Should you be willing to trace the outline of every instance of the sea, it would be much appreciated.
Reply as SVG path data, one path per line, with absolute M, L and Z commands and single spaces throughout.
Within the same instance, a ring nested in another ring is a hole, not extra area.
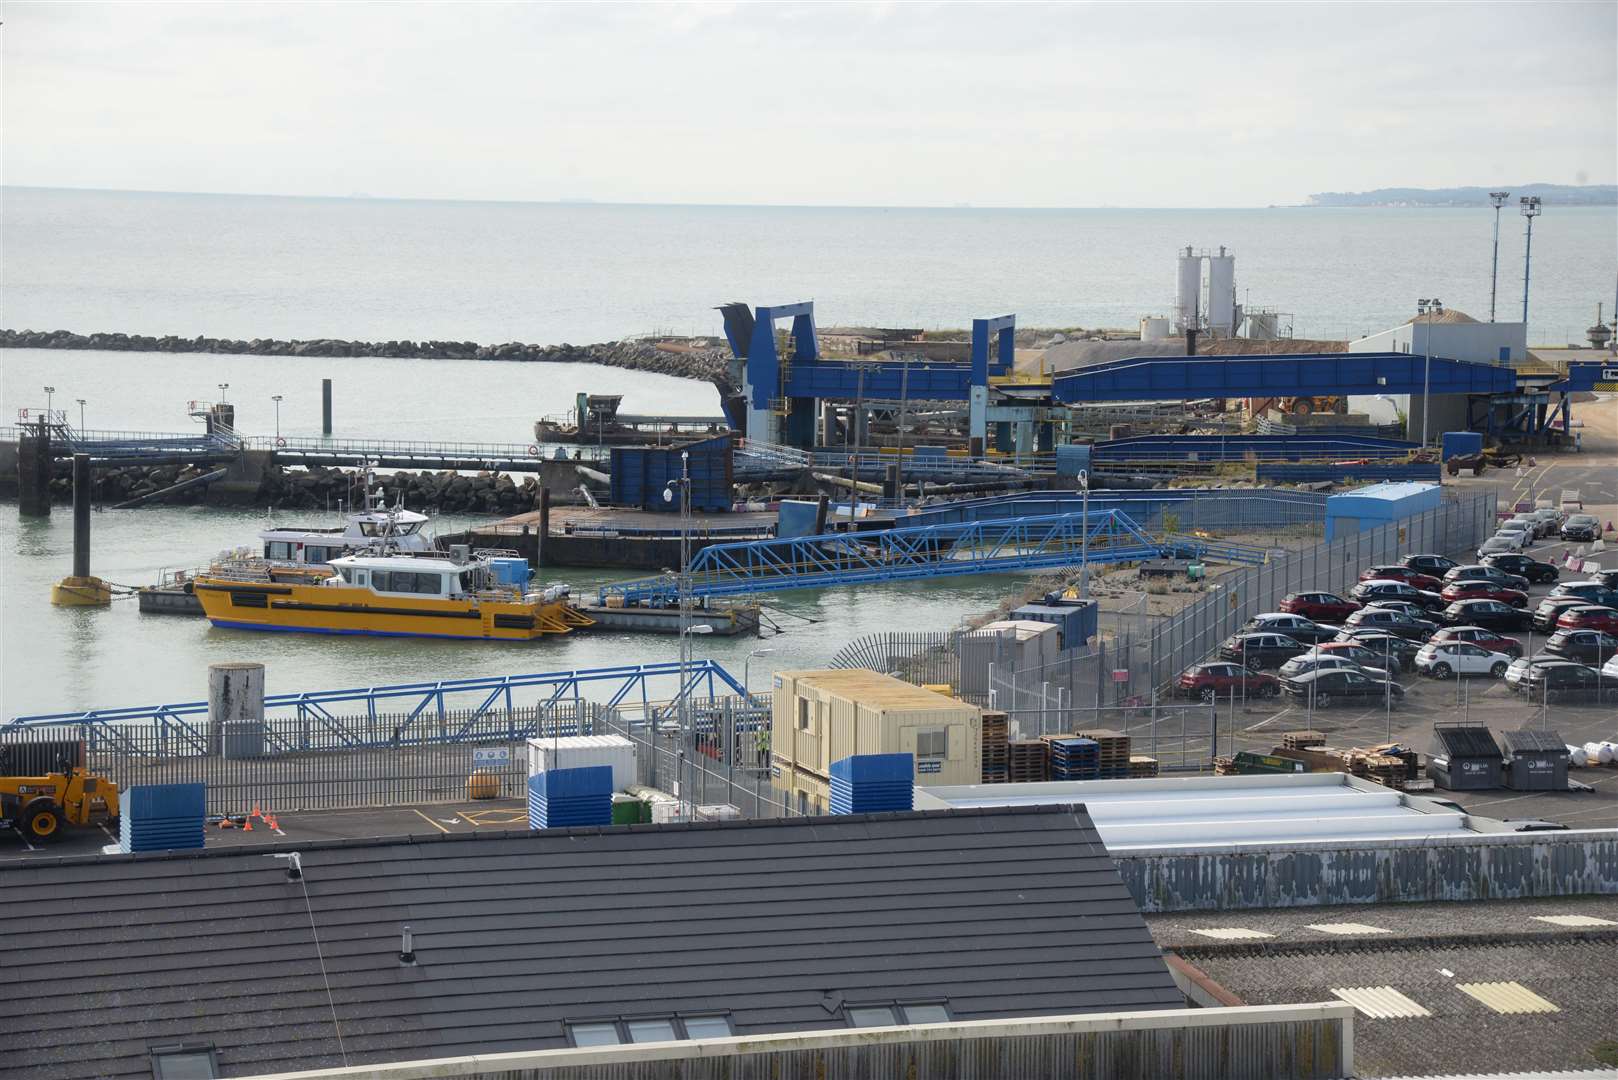
M 1128 328 L 1171 307 L 1177 249 L 1227 249 L 1235 255 L 1238 298 L 1280 312 L 1297 337 L 1346 337 L 1381 330 L 1411 316 L 1418 296 L 1489 318 L 1492 209 L 1300 208 L 1209 210 L 1053 210 L 662 206 L 297 198 L 56 190 L 0 187 L 1 327 L 244 338 L 439 339 L 583 344 L 653 333 L 720 335 L 717 304 L 815 301 L 817 324 L 958 328 L 974 317 L 1015 313 L 1021 326 Z M 707 384 L 586 365 L 0 350 L 0 422 L 49 402 L 77 425 L 100 430 L 185 431 L 190 400 L 230 399 L 245 433 L 319 434 L 321 378 L 334 379 L 336 436 L 527 443 L 536 417 L 564 412 L 577 392 L 624 393 L 626 412 L 717 413 L 717 395 Z M 48 587 L 71 569 L 71 515 L 64 506 L 45 521 L 19 519 L 12 502 L 0 505 L 0 716 L 193 700 L 204 697 L 209 662 L 263 660 L 272 693 L 675 659 L 674 638 L 586 633 L 524 645 L 266 635 L 209 628 L 203 620 L 140 614 L 128 599 L 105 611 L 51 608 Z M 947 629 L 1000 602 L 1019 582 L 1001 576 L 781 594 L 770 599 L 777 628 L 761 639 L 696 639 L 697 649 L 764 687 L 770 670 L 821 665 L 851 639 L 888 630 Z M 1549 208 L 1534 222 L 1529 342 L 1578 342 L 1618 279 L 1618 208 Z M 262 511 L 153 508 L 95 514 L 92 569 L 114 583 L 138 585 L 252 540 L 271 518 Z M 1502 214 L 1497 309 L 1502 320 L 1521 316 L 1524 224 Z M 585 592 L 616 575 L 609 571 L 544 572 Z

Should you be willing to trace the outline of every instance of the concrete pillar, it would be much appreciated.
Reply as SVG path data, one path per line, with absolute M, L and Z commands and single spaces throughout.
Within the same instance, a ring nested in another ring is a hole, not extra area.
M 74 529 L 73 576 L 80 578 L 90 577 L 91 497 L 92 474 L 89 454 L 80 453 L 73 456 L 73 499 Z
M 898 486 L 899 469 L 897 464 L 887 464 L 884 469 L 883 498 L 893 501 L 899 497 Z
M 829 503 L 827 495 L 823 493 L 817 496 L 817 500 L 814 535 L 824 535 L 826 531 Z
M 27 426 L 19 427 L 18 455 L 19 515 L 27 517 L 49 517 L 51 510 L 50 482 L 52 477 L 51 439 L 48 428 L 42 424 L 31 427 L 35 434 L 26 434 L 31 429 Z
M 212 663 L 209 668 L 208 713 L 207 737 L 209 754 L 218 755 L 222 752 L 224 724 L 242 721 L 262 721 L 264 716 L 265 669 L 263 663 L 247 662 Z
M 322 381 L 322 434 L 328 436 L 332 434 L 333 427 L 332 418 L 332 380 L 325 377 Z

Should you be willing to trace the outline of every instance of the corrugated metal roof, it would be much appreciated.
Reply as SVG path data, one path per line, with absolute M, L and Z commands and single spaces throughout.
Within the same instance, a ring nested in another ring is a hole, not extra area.
M 1380 1019 L 1425 1017 L 1431 1015 L 1429 1010 L 1391 986 L 1354 988 L 1332 988 L 1331 993 L 1354 1006 L 1360 1012 L 1371 1018 Z
M 962 709 L 972 707 L 958 699 L 924 688 L 886 674 L 863 669 L 790 670 L 777 673 L 783 677 L 795 679 L 798 685 L 806 686 L 874 708 L 904 708 L 934 710 L 944 708 Z M 1048 630 L 1048 624 L 1036 624 Z
M 154 857 L 77 857 L 0 863 L 7 917 L 0 921 L 0 961 L 11 1000 L 29 1002 L 5 1019 L 0 1073 L 34 1079 L 151 1076 L 148 1046 L 168 1042 L 212 1042 L 226 1076 L 340 1066 L 321 958 L 351 1064 L 563 1047 L 567 1020 L 728 1012 L 739 1035 L 842 1027 L 841 1002 L 945 1001 L 960 1020 L 1181 1007 L 1184 1003 L 1135 905 L 1082 809 L 1064 808 L 898 814 L 315 842 Z M 288 881 L 286 863 L 268 853 L 300 850 L 303 881 Z M 413 928 L 416 965 L 399 963 L 400 931 Z
M 1557 732 L 1538 729 L 1517 729 L 1503 732 L 1502 737 L 1507 749 L 1514 754 L 1537 752 L 1567 753 L 1567 745 Z
M 1457 984 L 1455 988 L 1471 996 L 1495 1012 L 1503 1014 L 1536 1013 L 1552 1013 L 1562 1011 L 1556 1005 L 1516 981 Z

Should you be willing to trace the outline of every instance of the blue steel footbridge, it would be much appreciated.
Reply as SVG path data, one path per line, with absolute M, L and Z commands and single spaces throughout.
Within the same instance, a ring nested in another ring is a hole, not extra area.
M 1261 548 L 1177 535 L 1154 538 L 1118 509 L 980 520 L 711 545 L 696 553 L 686 574 L 689 595 L 696 598 L 723 597 L 793 589 L 995 573 L 1174 557 L 1262 563 L 1267 553 Z M 681 584 L 674 573 L 610 584 L 600 589 L 600 604 L 619 596 L 626 605 L 668 606 L 678 602 Z

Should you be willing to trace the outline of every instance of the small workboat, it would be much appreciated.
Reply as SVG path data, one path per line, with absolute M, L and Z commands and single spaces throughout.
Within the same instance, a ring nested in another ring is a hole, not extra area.
M 258 533 L 264 559 L 283 567 L 289 564 L 326 565 L 334 558 L 383 545 L 392 550 L 410 553 L 424 553 L 433 550 L 433 543 L 421 530 L 429 520 L 427 516 L 403 509 L 402 502 L 390 508 L 381 489 L 374 488 L 375 472 L 368 466 L 365 472 L 365 505 L 362 511 L 347 515 L 344 526 L 338 527 L 274 526 Z
M 527 561 L 506 552 L 469 552 L 462 548 L 446 557 L 403 553 L 361 553 L 329 559 L 333 576 L 317 583 L 267 579 L 255 574 L 234 574 L 220 566 L 199 575 L 191 586 L 213 626 L 254 630 L 352 635 L 404 636 L 483 640 L 530 640 L 593 624 L 593 620 L 572 607 L 567 586 L 554 585 L 538 590 L 529 588 Z

